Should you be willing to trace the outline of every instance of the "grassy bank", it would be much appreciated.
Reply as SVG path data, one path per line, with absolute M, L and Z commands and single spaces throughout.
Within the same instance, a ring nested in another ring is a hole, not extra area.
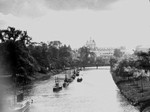
M 147 78 L 135 79 L 124 79 L 120 77 L 116 76 L 116 74 L 114 73 L 112 73 L 112 76 L 121 93 L 133 106 L 137 106 L 139 108 L 140 112 L 144 112 L 142 111 L 146 112 L 145 111 L 150 105 L 150 82 L 148 78 L 146 79 Z
M 40 80 L 44 80 L 48 79 L 52 76 L 60 73 L 64 71 L 61 69 L 55 69 L 57 70 L 52 70 L 46 73 L 38 73 L 40 72 L 35 73 L 35 74 L 32 78 L 31 76 L 31 80 L 37 81 Z

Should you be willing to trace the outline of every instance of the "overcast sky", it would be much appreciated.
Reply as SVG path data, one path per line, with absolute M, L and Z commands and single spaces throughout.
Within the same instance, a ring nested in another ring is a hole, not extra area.
M 45 42 L 55 40 L 60 40 L 64 44 L 70 44 L 72 48 L 77 48 L 83 46 L 90 37 L 95 40 L 98 47 L 110 47 L 125 46 L 132 49 L 138 45 L 144 45 L 149 46 L 150 44 L 150 4 L 149 0 L 0 0 L 0 28 L 3 29 L 7 28 L 7 26 L 12 26 L 17 28 L 15 29 L 27 30 L 29 35 L 34 39 L 32 40 L 38 42 L 43 41 Z

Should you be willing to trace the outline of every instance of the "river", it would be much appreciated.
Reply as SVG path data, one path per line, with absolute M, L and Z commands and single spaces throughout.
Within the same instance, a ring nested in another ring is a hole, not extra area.
M 80 71 L 80 76 L 84 77 L 83 78 L 83 82 L 78 83 L 76 79 L 66 88 L 63 88 L 60 92 L 54 93 L 56 92 L 53 92 L 54 81 L 54 77 L 53 77 L 48 80 L 35 82 L 32 87 L 27 97 L 28 97 L 32 98 L 34 102 L 33 103 L 30 108 L 28 112 L 110 112 L 108 111 L 115 112 L 138 112 L 138 110 L 134 107 L 129 104 L 128 103 L 120 94 L 114 82 L 110 73 L 109 67 L 100 67 L 99 69 L 93 68 L 87 68 L 83 71 Z M 62 77 L 65 75 L 62 73 L 58 76 Z

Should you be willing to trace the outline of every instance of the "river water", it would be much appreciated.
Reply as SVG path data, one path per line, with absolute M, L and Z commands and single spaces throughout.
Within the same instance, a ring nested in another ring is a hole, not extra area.
M 111 76 L 110 72 L 109 67 L 102 67 L 98 69 L 94 68 L 87 68 L 83 71 L 80 71 L 80 76 L 84 77 L 83 78 L 83 81 L 79 83 L 77 82 L 76 78 L 67 88 L 63 88 L 61 91 L 57 92 L 58 93 L 53 92 L 54 81 L 54 77 L 53 77 L 48 80 L 35 82 L 30 90 L 30 91 L 27 97 L 28 97 L 32 98 L 34 102 L 33 103 L 30 108 L 28 112 L 111 112 L 138 112 L 138 110 L 134 107 L 127 103 L 124 98 L 120 95 L 118 90 Z M 64 77 L 63 73 L 59 74 L 60 78 Z

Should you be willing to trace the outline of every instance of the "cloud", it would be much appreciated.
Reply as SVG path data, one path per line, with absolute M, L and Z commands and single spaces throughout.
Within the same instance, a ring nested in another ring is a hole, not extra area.
M 44 6 L 42 4 L 42 0 L 37 0 L 39 1 L 35 0 L 0 0 L 0 13 L 5 14 L 11 14 L 17 16 L 27 16 L 36 17 L 40 16 L 44 14 Z
M 37 17 L 43 15 L 47 12 L 48 9 L 55 10 L 66 10 L 81 9 L 85 9 L 100 10 L 108 8 L 110 4 L 114 3 L 115 2 L 119 0 L 0 0 L 0 13 L 7 14 L 11 14 L 17 16 L 26 16 Z
M 45 0 L 46 5 L 50 8 L 56 10 L 66 10 L 79 9 L 83 9 L 83 8 L 95 10 L 99 10 L 107 8 L 109 5 L 119 0 Z
M 6 25 L 6 21 L 2 20 L 0 20 L 0 28 L 4 27 Z

